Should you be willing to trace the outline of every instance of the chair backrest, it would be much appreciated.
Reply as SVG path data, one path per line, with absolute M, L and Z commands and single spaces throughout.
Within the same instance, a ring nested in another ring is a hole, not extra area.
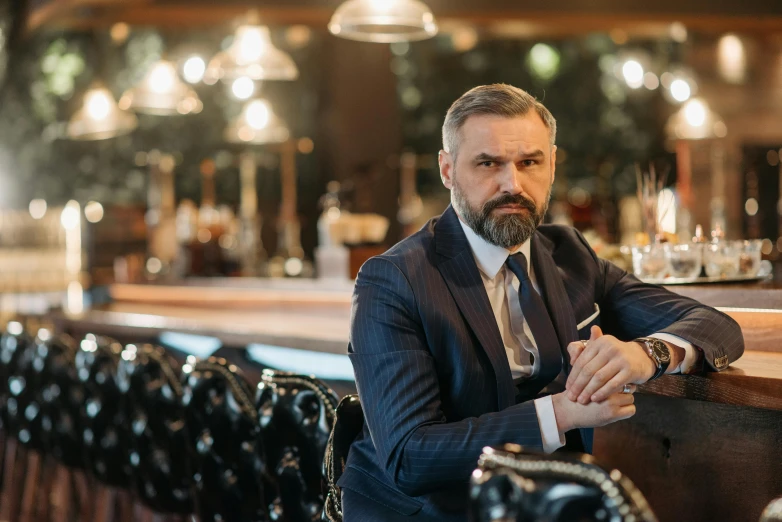
M 26 383 L 17 373 L 20 359 L 24 354 L 33 349 L 33 339 L 24 329 L 21 323 L 13 321 L 8 323 L 0 339 L 0 421 L 2 429 L 13 436 L 18 428 L 19 409 L 17 396 L 26 389 Z
M 16 344 L 10 357 L 11 364 L 9 366 L 5 384 L 7 397 L 3 423 L 6 433 L 16 438 L 22 445 L 38 450 L 43 450 L 42 432 L 40 422 L 40 405 L 37 399 L 36 394 L 40 387 L 38 380 L 39 375 L 34 366 L 35 356 L 38 346 L 44 342 L 36 337 L 32 339 L 21 333 L 21 335 L 7 339 L 8 343 L 5 347 L 10 349 L 12 344 Z
M 338 397 L 329 387 L 314 377 L 272 370 L 263 370 L 261 381 L 257 387 L 256 402 L 269 472 L 274 476 L 276 484 L 276 498 L 271 500 L 276 510 L 281 511 L 288 522 L 308 522 L 319 520 L 323 509 L 324 499 L 322 484 L 323 463 L 329 437 L 334 423 Z
M 191 445 L 195 448 L 193 474 L 197 494 L 199 518 L 203 521 L 221 520 L 243 522 L 269 520 L 265 490 L 268 482 L 257 412 L 254 407 L 252 390 L 237 367 L 219 358 L 211 357 L 207 360 L 196 362 L 194 358 L 182 367 L 183 383 L 183 402 Z
M 132 472 L 133 488 L 138 498 L 158 513 L 187 514 L 194 512 L 194 496 L 191 460 L 193 453 L 187 433 L 184 410 L 182 403 L 183 392 L 178 363 L 160 347 L 147 344 L 137 345 L 130 344 L 122 352 L 117 371 L 117 384 L 125 399 L 126 416 L 130 424 L 128 462 Z
M 67 391 L 76 378 L 74 363 L 75 343 L 68 335 L 58 339 L 49 330 L 41 328 L 30 345 L 20 354 L 14 374 L 19 381 L 11 385 L 15 393 L 17 415 L 8 430 L 16 433 L 18 440 L 24 445 L 40 452 L 50 452 L 57 456 L 61 454 L 55 451 L 58 434 L 56 430 L 72 428 L 74 422 L 69 422 L 67 409 L 63 412 L 57 403 L 62 385 Z M 57 379 L 60 371 L 64 371 L 69 382 L 66 384 Z
M 44 345 L 39 345 L 36 355 L 35 367 L 40 369 L 39 388 L 42 422 L 46 435 L 47 450 L 66 466 L 72 468 L 82 468 L 86 467 L 81 414 L 85 396 L 84 385 L 78 378 L 75 362 L 76 354 L 79 348 L 75 340 L 68 335 L 52 336 Z
M 344 471 L 350 446 L 363 429 L 364 421 L 363 411 L 358 395 L 346 395 L 339 403 L 336 410 L 336 419 L 328 443 L 323 465 L 327 488 L 322 520 L 333 522 L 342 522 L 341 489 L 336 485 Z
M 85 394 L 84 403 L 81 409 L 82 434 L 88 468 L 96 478 L 107 485 L 125 488 L 130 486 L 131 478 L 131 471 L 128 460 L 129 426 L 123 402 L 124 398 L 117 384 L 117 371 L 123 347 L 120 343 L 110 338 L 88 334 L 80 343 L 80 348 L 76 354 L 75 363 L 78 377 L 84 386 Z
M 542 520 L 553 522 L 609 520 L 627 522 L 656 522 L 656 518 L 642 494 L 629 479 L 617 470 L 606 471 L 591 455 L 558 453 L 550 455 L 525 452 L 519 445 L 508 444 L 500 448 L 486 448 L 479 459 L 478 466 L 471 479 L 470 496 L 470 516 L 475 522 L 504 521 L 531 522 Z

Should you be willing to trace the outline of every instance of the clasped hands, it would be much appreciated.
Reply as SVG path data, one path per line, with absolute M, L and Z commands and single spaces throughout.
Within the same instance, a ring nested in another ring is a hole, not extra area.
M 560 433 L 577 428 L 597 427 L 631 417 L 635 412 L 633 393 L 627 393 L 626 384 L 634 385 L 648 381 L 654 374 L 656 369 L 655 364 L 640 345 L 634 342 L 626 343 L 613 336 L 603 334 L 599 326 L 592 326 L 590 338 L 586 343 L 580 341 L 569 344 L 567 348 L 572 368 L 568 378 L 565 391 L 552 397 L 557 423 Z

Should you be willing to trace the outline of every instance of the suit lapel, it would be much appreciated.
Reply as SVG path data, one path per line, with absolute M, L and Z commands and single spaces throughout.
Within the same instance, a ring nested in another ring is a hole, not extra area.
M 438 267 L 445 280 L 456 303 L 492 364 L 497 383 L 498 406 L 501 410 L 514 404 L 516 391 L 513 382 L 503 342 L 481 277 L 470 247 L 454 211 L 450 205 L 435 226 L 435 236 L 436 250 L 440 257 Z
M 536 231 L 532 238 L 531 251 L 531 260 L 534 272 L 551 319 L 557 334 L 566 370 L 570 372 L 569 356 L 567 352 L 567 344 L 578 340 L 578 334 L 575 316 L 561 277 L 552 256 L 553 243 Z

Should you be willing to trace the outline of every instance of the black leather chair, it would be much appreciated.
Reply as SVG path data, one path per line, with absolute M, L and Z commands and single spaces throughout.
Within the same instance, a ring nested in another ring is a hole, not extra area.
M 4 463 L 0 468 L 0 479 L 5 476 L 6 467 L 13 468 L 16 451 L 16 443 L 14 439 L 9 439 L 7 432 L 8 416 L 8 399 L 10 398 L 9 383 L 8 379 L 16 371 L 17 363 L 21 353 L 32 343 L 32 339 L 25 331 L 21 323 L 13 321 L 8 323 L 0 336 L 0 459 Z M 9 504 L 1 499 L 0 511 Z M 10 479 L 2 479 L 0 483 L 4 487 Z M 15 410 L 16 406 L 15 399 L 12 403 Z
M 65 335 L 59 335 L 52 338 L 37 350 L 35 366 L 40 370 L 39 384 L 42 424 L 46 433 L 47 452 L 68 468 L 81 469 L 86 466 L 84 455 L 85 450 L 82 433 L 81 411 L 85 398 L 84 384 L 78 377 L 75 363 L 76 355 L 79 349 L 75 340 Z
M 254 405 L 252 389 L 238 368 L 222 359 L 212 357 L 200 362 L 191 357 L 182 368 L 183 380 L 183 402 L 190 441 L 195 450 L 193 474 L 198 502 L 198 517 L 203 522 L 217 521 L 254 522 L 270 520 L 265 492 L 270 483 L 264 461 L 264 454 L 257 412 Z M 273 518 L 278 521 L 279 513 Z
M 22 522 L 31 521 L 41 509 L 43 502 L 36 502 L 40 490 L 42 495 L 46 489 L 39 486 L 50 478 L 47 467 L 53 467 L 53 459 L 49 452 L 52 444 L 53 426 L 44 401 L 44 393 L 46 373 L 45 364 L 52 338 L 51 331 L 41 328 L 31 344 L 20 354 L 15 372 L 9 380 L 10 401 L 15 401 L 15 407 L 8 410 L 8 432 L 19 441 L 26 451 L 26 462 L 21 507 L 18 520 Z
M 128 441 L 126 430 L 128 424 L 123 405 L 123 397 L 118 386 L 116 376 L 123 348 L 121 344 L 110 338 L 88 334 L 81 342 L 75 361 L 78 377 L 84 385 L 85 396 L 81 414 L 83 439 L 86 450 L 86 460 L 93 475 L 105 484 L 122 488 L 130 485 L 130 469 L 127 456 Z
M 32 438 L 29 428 L 23 421 L 28 405 L 31 401 L 35 387 L 28 382 L 31 363 L 35 349 L 35 341 L 18 322 L 9 322 L 0 340 L 0 416 L 4 436 L 3 489 L 0 501 L 0 520 L 15 520 L 28 515 L 29 503 L 22 498 L 25 486 L 26 467 L 30 460 L 26 451 L 20 448 L 28 445 Z M 38 458 L 33 458 L 32 462 L 37 472 Z
M 323 522 L 342 522 L 341 490 L 336 484 L 344 471 L 350 446 L 363 428 L 364 418 L 362 406 L 357 395 L 346 395 L 339 403 L 336 410 L 336 417 L 328 443 L 323 466 L 326 479 L 326 498 L 322 518 Z
M 1 428 L 5 431 L 9 430 L 9 425 L 17 420 L 18 410 L 16 396 L 24 387 L 24 383 L 20 381 L 17 372 L 20 357 L 32 349 L 34 340 L 24 329 L 22 324 L 14 321 L 8 323 L 5 330 L 0 338 L 0 416 Z
M 131 469 L 128 458 L 129 438 L 129 425 L 124 404 L 124 398 L 119 388 L 116 376 L 123 347 L 119 342 L 106 337 L 87 334 L 81 342 L 75 360 L 77 374 L 84 387 L 85 395 L 81 413 L 82 433 L 87 468 L 100 484 L 97 491 L 94 509 L 96 522 L 103 520 L 122 520 L 132 518 L 132 507 L 129 496 L 125 492 L 131 485 Z M 115 511 L 118 502 L 122 507 Z
M 138 498 L 151 509 L 159 513 L 187 515 L 194 512 L 194 497 L 191 464 L 193 455 L 188 438 L 182 399 L 183 391 L 178 363 L 160 347 L 147 344 L 137 345 L 127 345 L 121 354 L 117 375 L 118 387 L 125 397 L 126 415 L 131 425 L 128 463 L 132 471 L 133 490 Z
M 79 508 L 80 520 L 90 520 L 92 499 L 83 471 L 85 467 L 85 448 L 82 436 L 81 409 L 84 403 L 84 385 L 78 378 L 75 363 L 76 354 L 79 348 L 75 340 L 66 335 L 56 335 L 37 347 L 33 365 L 39 373 L 37 397 L 41 408 L 40 416 L 47 456 L 42 481 L 43 501 L 39 501 L 39 519 L 57 521 L 71 520 L 71 516 L 76 513 L 75 508 Z M 74 478 L 78 484 L 78 496 L 81 506 L 72 506 L 72 482 Z
M 277 486 L 276 497 L 271 500 L 274 512 L 283 514 L 283 520 L 290 522 L 311 522 L 320 520 L 324 504 L 324 495 L 322 489 L 323 463 L 329 437 L 333 427 L 338 399 L 337 395 L 321 381 L 309 376 L 265 369 L 257 387 L 256 402 L 269 471 L 274 477 Z
M 519 445 L 509 444 L 499 448 L 486 448 L 471 479 L 470 496 L 470 519 L 474 522 L 506 521 L 523 522 L 579 522 L 618 521 L 656 522 L 656 518 L 643 495 L 626 476 L 617 470 L 606 471 L 591 455 L 558 453 L 549 455 L 525 452 Z

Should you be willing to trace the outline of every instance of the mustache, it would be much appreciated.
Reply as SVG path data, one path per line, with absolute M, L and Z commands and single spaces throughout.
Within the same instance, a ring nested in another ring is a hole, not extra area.
M 536 214 L 537 210 L 535 203 L 531 199 L 527 198 L 520 194 L 514 195 L 506 194 L 487 202 L 483 206 L 483 214 L 488 215 L 493 210 L 499 207 L 514 205 L 529 210 L 531 213 Z

